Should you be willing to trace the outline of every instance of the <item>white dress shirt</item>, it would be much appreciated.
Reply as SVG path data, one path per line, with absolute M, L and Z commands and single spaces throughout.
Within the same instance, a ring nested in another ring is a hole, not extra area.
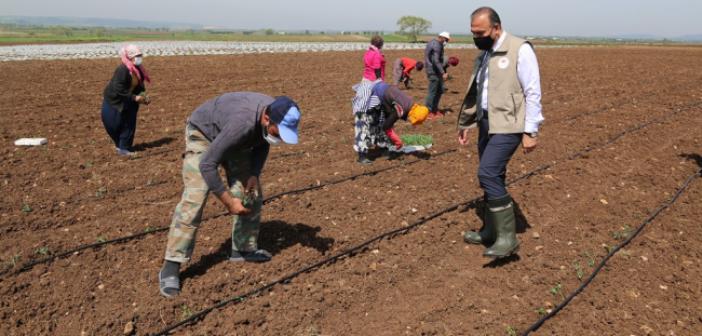
M 525 43 L 520 48 L 518 53 L 517 70 L 518 79 L 523 89 L 526 102 L 526 109 L 525 132 L 529 133 L 538 132 L 539 125 L 543 122 L 541 99 L 540 77 L 538 64 L 536 56 L 532 47 Z M 487 111 L 488 107 L 488 86 L 489 82 L 488 69 L 485 70 L 485 76 L 483 85 L 481 107 Z M 492 51 L 494 51 L 501 46 L 507 33 L 503 31 L 499 39 L 493 46 Z

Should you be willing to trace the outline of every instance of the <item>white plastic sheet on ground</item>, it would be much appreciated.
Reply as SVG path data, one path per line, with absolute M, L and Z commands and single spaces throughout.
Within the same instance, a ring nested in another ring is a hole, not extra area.
M 63 59 L 88 59 L 118 57 L 118 51 L 120 47 L 128 43 L 138 44 L 145 56 L 216 55 L 263 53 L 308 52 L 343 51 L 361 51 L 366 49 L 370 43 L 364 42 L 230 42 L 196 41 L 139 41 L 131 42 L 63 44 L 0 46 L 0 61 L 42 60 Z M 421 50 L 425 48 L 425 43 L 388 43 L 383 46 L 384 50 Z M 447 51 L 454 49 L 468 49 L 475 47 L 471 44 L 462 44 L 452 43 L 447 47 Z
M 15 146 L 38 146 L 46 144 L 48 142 L 46 138 L 22 138 L 18 139 L 14 142 Z

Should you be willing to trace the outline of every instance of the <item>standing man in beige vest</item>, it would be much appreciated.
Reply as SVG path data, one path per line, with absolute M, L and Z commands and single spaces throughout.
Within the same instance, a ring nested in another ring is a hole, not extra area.
M 469 128 L 478 127 L 478 143 L 479 163 L 478 176 L 487 206 L 483 227 L 477 232 L 468 230 L 463 237 L 466 242 L 488 246 L 483 255 L 494 258 L 508 257 L 518 251 L 519 243 L 516 237 L 516 227 L 513 201 L 505 187 L 506 167 L 513 154 L 521 144 L 525 154 L 533 151 L 537 145 L 538 128 L 542 122 L 540 77 L 537 59 L 531 44 L 504 31 L 499 16 L 495 10 L 489 7 L 480 7 L 471 14 L 471 29 L 476 47 L 481 50 L 474 63 L 473 72 L 458 118 L 458 140 L 461 145 L 469 144 Z

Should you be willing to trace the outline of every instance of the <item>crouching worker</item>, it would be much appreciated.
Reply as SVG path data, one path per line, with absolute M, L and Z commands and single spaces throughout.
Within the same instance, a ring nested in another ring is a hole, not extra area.
M 423 71 L 424 63 L 411 58 L 403 57 L 402 58 L 396 59 L 393 65 L 393 85 L 397 86 L 402 82 L 407 90 L 411 87 L 411 75 L 412 70 Z
M 356 112 L 355 135 L 355 143 L 354 148 L 358 155 L 358 162 L 365 165 L 372 163 L 368 155 L 370 148 L 388 149 L 393 144 L 397 150 L 402 148 L 403 144 L 400 138 L 393 128 L 395 123 L 400 119 L 410 122 L 414 126 L 419 125 L 425 121 L 429 113 L 428 107 L 414 103 L 413 99 L 401 91 L 398 87 L 389 85 L 383 82 L 378 82 L 372 87 L 367 110 Z
M 250 92 L 236 92 L 225 94 L 205 102 L 194 111 L 188 120 L 185 130 L 186 145 L 182 170 L 184 189 L 181 200 L 175 209 L 169 231 L 164 264 L 159 273 L 160 293 L 168 298 L 180 293 L 180 265 L 189 261 L 194 248 L 196 235 L 208 195 L 211 190 L 232 216 L 232 248 L 230 261 L 237 262 L 245 261 L 264 262 L 271 260 L 271 254 L 257 246 L 262 204 L 262 195 L 259 178 L 269 152 L 270 145 L 297 143 L 300 112 L 296 103 L 286 96 L 273 98 L 263 94 Z M 219 165 L 224 167 L 228 184 L 228 189 L 223 183 L 218 173 Z

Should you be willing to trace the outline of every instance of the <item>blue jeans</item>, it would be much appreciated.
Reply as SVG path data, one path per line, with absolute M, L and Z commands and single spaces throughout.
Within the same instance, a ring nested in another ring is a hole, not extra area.
M 506 189 L 505 183 L 506 175 L 506 167 L 512 156 L 521 143 L 522 139 L 522 133 L 504 134 L 488 134 L 489 124 L 486 111 L 485 116 L 479 122 L 479 131 L 478 146 L 479 160 L 478 177 L 481 188 L 483 189 L 487 200 L 497 200 L 509 195 Z
M 430 112 L 437 112 L 439 109 L 439 103 L 444 90 L 443 78 L 439 76 L 433 75 L 429 75 L 428 78 L 429 82 L 428 87 L 428 94 L 425 100 L 425 104 Z
M 117 148 L 125 150 L 131 150 L 133 144 L 137 120 L 137 113 L 140 106 L 135 102 L 125 102 L 123 110 L 121 113 L 115 108 L 110 105 L 107 101 L 103 100 L 101 115 L 103 124 L 105 129 Z

